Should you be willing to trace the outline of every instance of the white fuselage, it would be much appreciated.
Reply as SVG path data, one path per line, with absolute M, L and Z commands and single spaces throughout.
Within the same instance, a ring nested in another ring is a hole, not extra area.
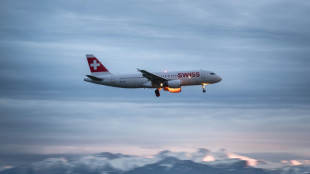
M 125 88 L 159 88 L 163 86 L 163 84 L 151 84 L 153 83 L 141 74 L 143 73 L 138 73 L 136 74 L 116 75 L 110 74 L 104 75 L 99 78 L 103 79 L 101 81 L 93 80 L 87 77 L 83 80 L 85 81 L 93 83 L 116 87 Z M 158 76 L 166 79 L 169 81 L 176 80 L 180 80 L 182 86 L 198 85 L 202 85 L 216 83 L 222 80 L 221 77 L 212 72 L 204 70 L 195 70 L 191 71 L 180 71 L 168 72 L 164 72 L 152 73 Z

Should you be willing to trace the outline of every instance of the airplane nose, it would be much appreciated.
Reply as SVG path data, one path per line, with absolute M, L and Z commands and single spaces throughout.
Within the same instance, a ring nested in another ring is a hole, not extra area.
M 219 75 L 218 77 L 218 81 L 219 83 L 222 79 Z

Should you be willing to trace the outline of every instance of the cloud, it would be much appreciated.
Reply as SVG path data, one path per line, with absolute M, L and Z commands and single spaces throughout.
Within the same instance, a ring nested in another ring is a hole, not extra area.
M 309 93 L 307 89 L 310 82 L 307 78 L 303 78 L 304 74 L 309 74 L 308 46 L 308 29 L 309 23 L 305 17 L 308 13 L 307 2 L 297 2 L 281 1 L 248 3 L 219 1 L 215 2 L 207 2 L 203 1 L 187 2 L 172 1 L 168 3 L 161 1 L 141 2 L 126 4 L 120 4 L 116 2 L 92 2 L 86 3 L 79 1 L 74 3 L 60 2 L 41 3 L 36 1 L 35 5 L 28 2 L 5 2 L 1 10 L 3 18 L 0 33 L 2 39 L 0 43 L 4 59 L 0 59 L 2 84 L 1 86 L 2 96 L 18 97 L 22 96 L 34 98 L 67 97 L 77 96 L 72 89 L 82 96 L 84 91 L 91 88 L 82 81 L 84 75 L 89 73 L 84 56 L 88 53 L 92 53 L 98 56 L 113 73 L 135 73 L 136 68 L 144 68 L 150 71 L 197 69 L 203 68 L 215 71 L 225 79 L 218 86 L 215 91 L 210 93 L 213 99 L 222 98 L 247 99 L 254 98 L 260 102 L 268 102 L 272 103 L 289 101 L 301 103 L 309 102 Z M 200 93 L 194 93 L 192 89 L 187 93 L 183 90 L 184 98 L 198 98 L 202 100 Z M 146 96 L 135 90 L 134 95 L 140 97 Z M 100 92 L 101 88 L 93 87 L 91 91 Z M 116 91 L 126 97 L 128 92 Z M 109 87 L 105 91 L 112 91 Z M 9 11 L 13 8 L 15 12 Z
M 229 142 L 230 148 L 236 151 L 248 152 L 254 149 L 260 151 L 267 149 L 271 151 L 294 151 L 305 152 L 309 144 L 304 138 L 309 130 L 307 125 L 309 109 L 300 107 L 285 109 L 262 109 L 255 105 L 245 108 L 241 105 L 226 105 L 207 103 L 163 103 L 146 103 L 142 104 L 129 102 L 87 101 L 28 100 L 1 99 L 1 138 L 7 140 L 1 144 L 3 150 L 13 152 L 19 149 L 24 149 L 24 152 L 49 153 L 61 153 L 70 152 L 74 153 L 87 152 L 97 152 L 114 147 L 131 147 L 137 150 L 135 146 L 143 150 L 149 145 L 157 145 L 161 149 L 167 147 L 174 147 L 177 143 L 179 148 L 201 147 L 207 145 L 213 147 L 223 147 Z M 294 118 L 290 114 L 294 112 Z M 261 145 L 265 142 L 269 144 Z

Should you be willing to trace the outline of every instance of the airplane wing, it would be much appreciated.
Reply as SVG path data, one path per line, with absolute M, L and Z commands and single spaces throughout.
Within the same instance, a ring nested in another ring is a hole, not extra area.
M 136 69 L 138 70 L 138 71 L 142 73 L 143 77 L 147 77 L 146 78 L 154 83 L 162 83 L 167 81 L 167 79 L 161 77 L 151 73 L 145 70 Z

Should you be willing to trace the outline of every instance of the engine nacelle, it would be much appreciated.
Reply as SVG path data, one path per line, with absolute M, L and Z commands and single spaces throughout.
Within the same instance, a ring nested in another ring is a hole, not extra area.
M 179 80 L 170 80 L 172 81 L 168 81 L 166 86 L 168 86 L 170 88 L 180 88 L 181 86 L 181 81 Z

